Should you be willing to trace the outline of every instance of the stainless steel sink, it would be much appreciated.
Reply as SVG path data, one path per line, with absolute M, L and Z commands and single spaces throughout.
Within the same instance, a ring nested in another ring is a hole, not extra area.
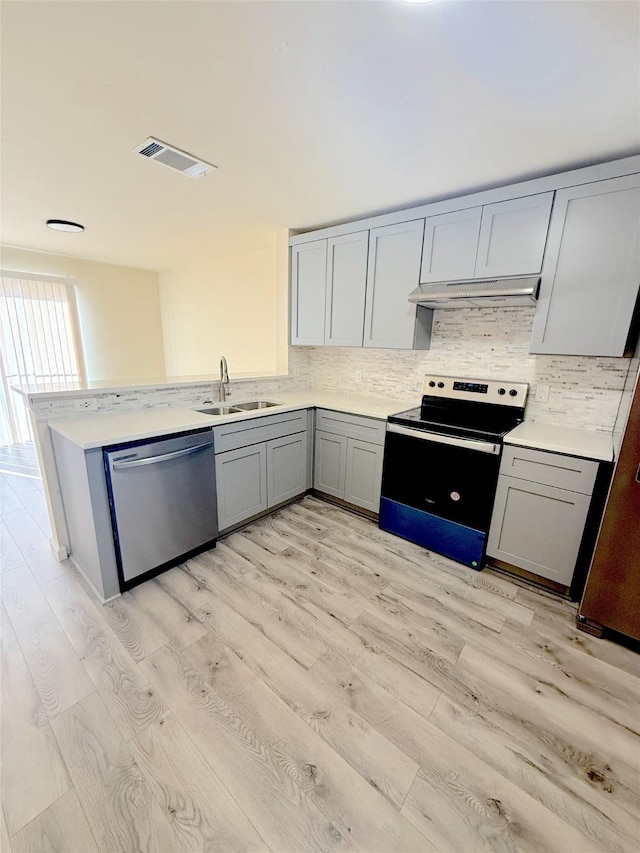
M 198 409 L 194 410 L 208 415 L 221 416 L 239 412 L 244 410 L 237 407 L 219 405 L 221 406 L 214 406 Z
M 280 403 L 260 400 L 261 401 L 254 401 L 243 403 L 239 403 L 233 408 L 237 411 L 245 411 L 261 409 L 268 408 L 280 405 Z

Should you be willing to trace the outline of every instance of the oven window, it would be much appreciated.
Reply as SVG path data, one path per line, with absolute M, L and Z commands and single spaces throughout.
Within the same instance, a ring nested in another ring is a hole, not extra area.
M 388 432 L 386 436 L 382 488 L 382 496 L 398 502 L 481 531 L 488 531 L 495 494 L 500 460 L 500 456 Z

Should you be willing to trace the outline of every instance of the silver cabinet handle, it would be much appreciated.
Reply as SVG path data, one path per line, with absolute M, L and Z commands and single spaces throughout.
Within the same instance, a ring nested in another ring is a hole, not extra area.
M 491 454 L 496 455 L 500 454 L 500 445 L 483 441 L 453 437 L 409 428 L 392 424 L 387 424 L 387 431 L 427 441 L 461 447 L 468 449 Z
M 213 442 L 206 442 L 208 443 L 193 446 L 188 448 L 176 451 L 170 453 L 133 460 L 120 462 L 114 461 L 112 466 L 114 470 L 119 470 L 144 466 L 158 463 L 192 454 L 209 447 L 213 447 Z

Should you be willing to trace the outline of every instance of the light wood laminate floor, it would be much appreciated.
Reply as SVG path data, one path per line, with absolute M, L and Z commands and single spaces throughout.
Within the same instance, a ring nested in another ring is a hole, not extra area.
M 42 495 L 36 482 L 2 477 L 2 803 L 0 849 L 5 853 L 120 851 L 426 851 L 636 852 L 639 845 L 639 744 L 640 658 L 629 650 L 575 630 L 575 606 L 488 571 L 477 573 L 378 530 L 374 524 L 311 497 L 222 540 L 216 548 L 101 607 L 69 563 L 57 564 L 48 553 Z

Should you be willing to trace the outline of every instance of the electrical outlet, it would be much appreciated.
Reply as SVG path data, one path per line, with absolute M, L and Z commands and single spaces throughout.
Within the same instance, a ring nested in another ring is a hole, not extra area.
M 362 382 L 363 376 L 362 370 L 357 370 L 355 373 L 355 381 L 358 383 Z
M 83 399 L 76 399 L 74 403 L 75 411 L 97 411 L 98 406 L 96 398 L 85 398 Z
M 535 401 L 540 402 L 547 402 L 549 398 L 550 389 L 550 385 L 546 384 L 538 384 L 536 387 L 535 397 Z

